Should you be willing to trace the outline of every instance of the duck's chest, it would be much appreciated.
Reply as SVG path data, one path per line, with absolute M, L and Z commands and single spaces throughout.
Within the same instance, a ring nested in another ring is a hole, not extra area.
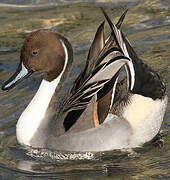
M 130 147 L 136 147 L 141 145 L 149 141 L 155 137 L 159 131 L 162 123 L 166 107 L 167 101 L 167 96 L 166 96 L 162 99 L 154 100 L 150 98 L 135 94 L 131 96 L 130 103 L 124 109 L 123 113 L 123 117 L 131 124 L 133 132 L 133 134 L 130 140 Z

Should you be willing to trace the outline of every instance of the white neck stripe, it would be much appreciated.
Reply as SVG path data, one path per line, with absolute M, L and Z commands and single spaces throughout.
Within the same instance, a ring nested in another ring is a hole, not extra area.
M 39 88 L 37 92 L 27 107 L 21 115 L 17 123 L 17 128 L 16 132 L 17 134 L 17 138 L 20 144 L 28 145 L 29 146 L 31 145 L 30 142 L 36 133 L 37 133 L 38 129 L 44 121 L 48 121 L 46 114 L 48 108 L 51 100 L 59 83 L 61 78 L 65 71 L 66 67 L 68 63 L 68 52 L 66 47 L 63 41 L 61 40 L 60 40 L 65 52 L 65 62 L 63 70 L 57 78 L 50 82 L 43 79 Z

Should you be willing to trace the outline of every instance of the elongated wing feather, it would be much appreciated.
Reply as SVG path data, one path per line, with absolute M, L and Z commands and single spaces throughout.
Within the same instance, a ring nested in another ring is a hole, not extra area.
M 94 39 L 89 50 L 88 56 L 85 69 L 83 71 L 78 77 L 75 82 L 73 87 L 72 88 L 71 93 L 75 93 L 73 92 L 76 91 L 87 78 L 89 75 L 97 65 L 101 63 L 101 59 L 103 62 L 104 58 L 102 56 L 106 53 L 108 49 L 114 46 L 115 46 L 115 40 L 110 35 L 107 39 L 107 41 L 105 41 L 104 34 L 104 22 L 102 22 L 98 28 L 95 35 Z M 117 28 L 120 28 L 122 24 L 124 19 L 127 12 L 127 9 L 121 16 L 118 21 L 116 25 Z M 120 51 L 120 47 L 119 50 L 117 51 Z M 107 59 L 104 60 L 107 61 Z
M 67 100 L 64 104 L 64 111 L 70 111 L 74 108 L 75 109 L 81 109 L 85 108 L 88 103 L 93 96 L 104 87 L 105 84 L 115 76 L 115 75 L 121 68 L 123 66 L 128 63 L 129 59 L 127 57 L 123 56 L 118 56 L 111 59 L 108 62 L 96 67 L 94 70 L 82 86 L 73 94 Z
M 115 94 L 116 96 L 115 91 L 117 87 L 117 81 L 119 77 L 118 75 L 116 78 L 116 74 L 97 94 L 97 104 L 98 116 L 98 120 L 100 124 L 104 121 L 108 113 L 114 104 Z M 103 13 L 104 13 L 107 20 L 110 24 L 111 29 L 111 33 L 109 37 L 108 39 L 107 37 L 107 41 L 111 41 L 114 42 L 114 47 L 111 47 L 117 49 L 117 53 L 121 54 L 120 55 L 124 54 L 123 50 L 124 50 L 119 44 L 116 34 L 115 34 L 113 29 L 111 20 L 110 19 L 103 9 L 102 8 Z M 121 16 L 118 21 L 116 25 L 117 29 L 121 29 L 120 28 L 122 24 L 126 14 L 128 10 L 126 10 Z M 130 77 L 128 82 L 127 80 L 127 87 L 125 88 L 129 87 L 131 78 L 130 80 Z M 130 74 L 128 71 L 127 75 Z M 129 68 L 127 68 L 125 69 L 129 70 Z M 98 62 L 99 64 L 101 63 L 99 62 Z M 102 105 L 105 104 L 105 106 Z M 127 63 L 129 64 L 130 62 Z M 125 66 L 126 67 L 126 64 Z M 127 66 L 128 67 L 128 65 Z
M 126 70 L 128 78 L 128 87 L 132 90 L 134 86 L 135 80 L 135 73 L 132 61 L 130 58 L 129 53 L 128 53 L 126 45 L 122 36 L 122 32 L 113 24 L 107 14 L 104 10 L 103 8 L 102 11 L 110 27 L 112 33 L 111 34 L 115 40 L 115 41 L 117 45 L 121 50 L 125 56 L 129 58 L 130 60 L 126 66 Z
M 105 42 L 104 35 L 104 22 L 102 22 L 98 28 L 95 35 L 94 39 L 89 50 L 86 64 L 85 68 L 81 74 L 79 75 L 74 84 L 74 85 L 71 90 L 71 93 L 73 93 L 81 86 L 88 76 L 93 69 L 95 65 L 96 61 L 96 59 L 99 55 L 104 46 L 104 40 Z
M 108 41 L 112 42 L 112 45 L 110 49 L 109 50 L 109 51 L 104 52 L 100 58 L 97 62 L 96 66 L 105 61 L 107 62 L 110 57 L 112 57 L 113 59 L 114 54 L 110 52 L 114 49 L 114 53 L 116 52 L 115 56 L 116 56 L 118 52 L 121 56 L 123 53 L 123 51 L 117 46 L 116 45 L 115 40 L 111 34 L 107 39 L 107 41 Z M 112 78 L 105 86 L 106 87 L 102 88 L 101 92 L 98 92 L 98 98 L 97 96 L 98 101 L 105 96 L 107 97 L 105 99 L 101 100 L 101 101 L 97 103 L 101 103 L 103 102 L 102 101 L 107 101 L 108 102 L 111 98 L 106 96 L 111 96 L 110 95 L 109 91 L 113 89 L 115 83 L 114 78 L 113 76 L 113 80 Z M 117 28 L 119 29 L 121 26 L 128 10 L 128 8 L 121 16 L 118 21 L 116 25 Z M 102 59 L 107 56 L 107 58 L 105 58 L 105 60 Z M 106 42 L 106 43 L 107 44 L 109 42 Z M 109 56 L 106 55 L 110 54 L 109 55 Z M 108 100 L 105 100 L 106 99 Z
M 70 116 L 75 113 L 80 115 L 84 110 L 94 95 L 98 94 L 100 92 L 97 97 L 99 101 L 101 97 L 106 95 L 108 91 L 102 90 L 103 86 L 112 85 L 107 89 L 116 87 L 117 80 L 119 75 L 119 72 L 122 66 L 123 66 L 129 62 L 129 58 L 125 57 L 122 50 L 117 44 L 113 36 L 109 36 L 105 42 L 104 37 L 104 21 L 99 27 L 97 31 L 94 39 L 90 48 L 89 52 L 86 66 L 84 70 L 77 79 L 75 85 L 72 89 L 70 95 L 66 100 L 63 105 L 63 112 L 68 113 L 68 117 L 64 121 L 65 129 L 67 130 L 75 123 L 77 118 L 72 118 Z M 126 12 L 125 12 L 118 21 L 117 26 L 120 27 L 122 23 L 125 16 Z M 111 105 L 113 102 L 114 96 L 113 95 L 112 100 Z M 70 118 L 71 118 L 71 122 L 70 123 Z
M 94 65 L 92 64 L 95 64 L 95 60 L 97 56 L 98 57 L 100 53 L 103 48 L 105 43 L 104 32 L 104 21 L 103 21 L 97 30 L 96 34 L 95 35 L 94 39 L 89 50 L 87 61 L 88 61 L 88 65 L 89 67 Z M 93 65 L 90 65 L 91 64 Z

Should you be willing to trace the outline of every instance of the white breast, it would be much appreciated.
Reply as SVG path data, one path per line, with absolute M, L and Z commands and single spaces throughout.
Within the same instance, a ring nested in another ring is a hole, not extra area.
M 51 82 L 45 81 L 47 80 L 42 80 L 42 82 L 36 94 L 27 107 L 21 115 L 17 123 L 16 133 L 17 135 L 17 139 L 20 144 L 30 145 L 29 142 L 30 140 L 36 132 L 41 123 L 41 122 L 45 116 L 47 108 L 48 108 L 50 101 L 55 91 L 56 87 L 57 83 L 58 84 L 57 80 L 55 80 Z

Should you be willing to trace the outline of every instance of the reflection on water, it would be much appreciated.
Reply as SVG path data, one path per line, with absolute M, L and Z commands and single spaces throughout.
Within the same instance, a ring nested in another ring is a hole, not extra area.
M 61 99 L 71 85 L 76 76 L 80 73 L 80 69 L 84 67 L 85 60 L 89 46 L 97 27 L 104 18 L 98 7 L 101 6 L 105 7 L 112 18 L 115 23 L 125 8 L 129 9 L 123 28 L 140 57 L 144 59 L 157 71 L 162 75 L 167 86 L 167 94 L 170 95 L 170 65 L 169 61 L 170 57 L 169 51 L 170 45 L 170 23 L 169 4 L 168 0 L 145 0 L 141 1 L 127 0 L 122 1 L 118 0 L 113 1 L 109 0 L 95 0 L 87 2 L 75 3 L 81 1 L 55 0 L 23 0 L 19 1 L 15 0 L 1 0 L 0 5 L 1 10 L 0 19 L 2 27 L 0 31 L 0 85 L 12 74 L 17 66 L 19 58 L 19 51 L 23 41 L 29 32 L 41 28 L 53 28 L 68 37 L 74 48 L 75 56 L 74 64 L 61 95 Z M 0 91 L 0 179 L 50 179 L 69 179 L 80 180 L 91 179 L 95 180 L 124 179 L 170 179 L 170 136 L 168 135 L 164 138 L 165 144 L 163 148 L 151 145 L 147 145 L 142 148 L 136 149 L 137 154 L 132 154 L 116 151 L 91 154 L 91 153 L 80 154 L 70 153 L 61 154 L 63 153 L 52 154 L 57 157 L 54 162 L 47 158 L 43 159 L 39 153 L 39 159 L 34 156 L 37 151 L 31 152 L 19 146 L 16 141 L 15 132 L 15 128 L 16 122 L 21 113 L 32 97 L 40 84 L 41 74 L 37 74 L 7 93 Z M 170 107 L 168 103 L 167 110 L 162 127 L 163 130 L 170 131 Z M 76 158 L 80 160 L 72 160 Z

